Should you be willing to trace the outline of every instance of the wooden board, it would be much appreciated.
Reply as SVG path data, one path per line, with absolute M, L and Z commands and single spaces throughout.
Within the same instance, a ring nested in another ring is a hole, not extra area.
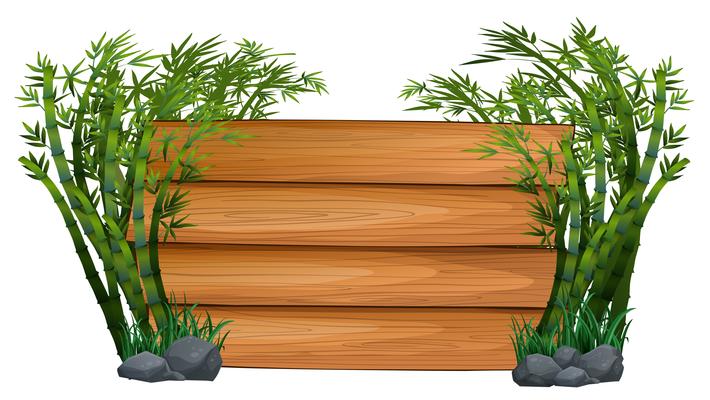
M 528 224 L 534 222 L 528 214 L 531 196 L 507 187 L 482 187 L 423 185 L 375 185 L 264 183 L 203 183 L 181 185 L 184 190 L 188 190 L 191 202 L 185 213 L 190 215 L 189 222 L 197 225 L 178 230 L 177 242 L 194 243 L 312 245 L 382 246 L 472 246 L 495 245 L 538 245 L 539 238 L 522 234 L 530 230 Z M 152 198 L 146 196 L 146 210 L 152 210 Z
M 556 252 L 546 249 L 522 249 L 475 247 L 382 248 L 352 247 L 208 245 L 204 244 L 167 244 L 160 247 L 161 273 L 164 283 L 181 300 L 184 294 L 189 303 L 235 305 L 316 305 L 339 306 L 414 306 L 545 307 L 549 295 Z
M 223 355 L 225 366 L 292 368 L 409 369 L 510 369 L 516 364 L 510 339 L 512 315 L 539 319 L 548 300 L 557 253 L 537 247 L 539 238 L 527 235 L 531 196 L 516 191 L 508 178 L 517 178 L 508 168 L 519 165 L 514 157 L 499 156 L 480 160 L 478 154 L 463 151 L 485 143 L 496 126 L 485 124 L 437 122 L 268 120 L 228 122 L 226 130 L 253 136 L 239 141 L 243 147 L 232 146 L 217 138 L 201 142 L 200 154 L 212 153 L 203 165 L 212 164 L 205 181 L 181 186 L 190 192 L 189 221 L 197 226 L 177 230 L 177 242 L 160 246 L 160 259 L 165 289 L 200 305 L 217 320 L 233 319 Z M 525 126 L 533 140 L 548 148 L 574 127 L 561 125 Z M 176 135 L 175 145 L 181 145 L 190 133 L 185 122 L 157 122 L 159 137 L 169 132 Z M 556 172 L 547 179 L 558 184 L 565 176 Z M 146 196 L 146 209 L 149 218 L 154 198 Z M 150 165 L 164 171 L 165 166 L 158 162 Z
M 465 184 L 511 184 L 506 178 L 518 178 L 507 167 L 517 165 L 516 157 L 502 155 L 481 160 L 479 154 L 463 152 L 486 142 L 494 129 L 494 125 L 450 122 L 345 121 L 273 120 L 256 121 L 232 121 L 225 126 L 230 131 L 254 136 L 238 141 L 243 147 L 230 146 L 220 139 L 223 135 L 202 142 L 199 152 L 211 155 L 204 165 L 214 165 L 208 172 L 208 179 L 220 181 L 263 181 L 381 183 Z M 564 133 L 574 129 L 568 125 L 529 125 L 524 128 L 531 133 L 531 138 L 546 146 L 557 143 Z M 183 139 L 189 131 L 184 122 L 155 122 L 159 129 L 158 138 L 170 132 Z M 564 177 L 556 173 L 550 180 L 557 183 Z M 164 172 L 165 165 L 157 163 L 153 165 Z M 174 141 L 180 146 L 184 139 Z
M 240 367 L 386 369 L 440 370 L 511 369 L 516 363 L 509 336 L 512 315 L 528 319 L 541 317 L 542 309 L 519 310 L 478 308 L 387 308 L 365 307 L 216 307 L 202 307 L 216 320 L 231 319 L 235 321 L 227 327 L 232 332 L 228 335 L 222 355 L 225 366 Z

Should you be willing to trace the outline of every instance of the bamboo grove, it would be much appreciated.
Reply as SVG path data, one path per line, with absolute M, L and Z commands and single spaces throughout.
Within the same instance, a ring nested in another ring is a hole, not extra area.
M 483 29 L 488 51 L 463 65 L 483 64 L 511 60 L 523 66 L 505 79 L 504 88 L 497 91 L 486 91 L 467 75 L 453 71 L 450 77 L 432 75 L 424 82 L 410 81 L 400 95 L 405 99 L 414 98 L 418 104 L 409 110 L 438 110 L 448 119 L 466 117 L 472 121 L 508 124 L 492 133 L 487 143 L 471 151 L 485 158 L 507 153 L 517 158 L 515 183 L 520 190 L 537 196 L 530 203 L 530 213 L 535 222 L 528 234 L 541 237 L 541 244 L 557 251 L 556 271 L 547 307 L 537 326 L 538 333 L 554 332 L 562 315 L 576 312 L 586 299 L 597 320 L 604 318 L 624 320 L 628 305 L 630 284 L 643 226 L 650 210 L 667 183 L 678 178 L 690 161 L 678 155 L 669 158 L 668 152 L 683 146 L 685 125 L 676 128 L 669 121 L 670 112 L 684 110 L 689 100 L 670 58 L 650 71 L 637 69 L 629 64 L 628 57 L 605 37 L 597 37 L 596 28 L 589 29 L 577 20 L 569 38 L 556 43 L 538 39 L 535 34 L 508 24 L 501 30 Z M 575 128 L 554 148 L 540 146 L 520 124 L 572 124 Z M 549 181 L 550 171 L 566 174 L 566 182 L 554 184 Z M 556 164 L 554 156 L 561 154 L 564 161 L 562 166 Z
M 184 212 L 190 198 L 180 185 L 201 179 L 207 168 L 199 151 L 200 141 L 210 138 L 234 144 L 246 135 L 222 130 L 220 120 L 239 119 L 263 119 L 274 113 L 271 109 L 273 105 L 308 92 L 324 93 L 326 88 L 318 73 L 296 73 L 295 64 L 279 62 L 287 53 L 276 53 L 260 44 L 246 40 L 236 44 L 236 50 L 230 53 L 219 50 L 224 42 L 215 37 L 202 42 L 193 41 L 190 36 L 164 54 L 137 50 L 131 34 L 127 32 L 109 40 L 103 36 L 86 51 L 86 57 L 73 66 L 58 65 L 39 54 L 35 63 L 28 66 L 30 73 L 19 97 L 23 107 L 36 107 L 42 111 L 40 121 L 24 124 L 25 132 L 21 135 L 32 150 L 19 160 L 30 176 L 43 184 L 63 218 L 87 281 L 100 307 L 117 350 L 121 356 L 121 330 L 127 326 L 122 301 L 126 303 L 131 316 L 143 331 L 149 331 L 151 315 L 158 328 L 167 323 L 168 302 L 161 278 L 158 253 L 160 241 L 175 236 L 175 230 L 189 225 Z M 189 137 L 178 145 L 172 132 L 158 132 L 151 123 L 156 120 L 186 120 L 191 126 Z M 162 174 L 151 167 L 152 162 L 161 158 L 170 166 Z M 151 214 L 144 209 L 145 194 L 155 196 L 155 202 Z M 130 220 L 133 224 L 134 240 L 126 239 Z

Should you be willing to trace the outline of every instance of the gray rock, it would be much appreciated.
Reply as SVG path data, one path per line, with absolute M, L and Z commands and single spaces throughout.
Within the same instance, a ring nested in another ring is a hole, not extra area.
M 539 354 L 533 354 L 525 357 L 525 359 L 512 371 L 513 379 L 519 386 L 550 386 L 554 383 L 554 379 L 561 370 L 554 360 L 550 357 Z
M 195 380 L 214 380 L 218 373 L 222 364 L 222 360 L 219 351 L 215 345 L 193 336 L 187 336 L 176 341 L 167 349 L 164 355 L 170 368 L 184 375 L 186 379 Z
M 171 371 L 166 360 L 149 352 L 145 351 L 125 360 L 117 369 L 118 375 L 125 378 L 138 380 L 148 382 L 155 382 L 169 380 L 183 380 L 186 378 L 181 374 L 175 371 Z
M 571 366 L 577 366 L 578 363 L 581 356 L 580 352 L 578 350 L 568 346 L 562 346 L 558 348 L 553 357 L 553 359 L 563 370 Z
M 581 356 L 577 367 L 584 369 L 590 377 L 598 379 L 602 382 L 619 381 L 623 373 L 624 368 L 623 363 L 623 357 L 620 351 L 612 346 L 606 344 L 600 346 L 589 352 Z
M 169 370 L 166 374 L 165 376 L 166 380 L 172 380 L 181 381 L 186 380 L 185 376 L 180 373 L 176 371 Z
M 578 387 L 593 383 L 597 383 L 600 381 L 597 379 L 589 377 L 585 370 L 572 366 L 570 366 L 560 372 L 555 376 L 554 380 L 554 384 L 558 386 L 574 387 Z

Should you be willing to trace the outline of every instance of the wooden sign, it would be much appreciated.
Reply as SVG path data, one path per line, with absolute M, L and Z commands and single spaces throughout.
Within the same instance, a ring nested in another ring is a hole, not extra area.
M 515 358 L 510 339 L 511 316 L 539 318 L 548 299 L 554 272 L 556 252 L 538 247 L 539 239 L 525 234 L 532 220 L 527 213 L 530 195 L 516 191 L 508 179 L 515 176 L 507 167 L 518 165 L 514 158 L 496 157 L 484 159 L 462 150 L 473 148 L 487 140 L 494 127 L 486 124 L 437 122 L 263 120 L 229 122 L 227 128 L 253 137 L 240 140 L 240 148 L 215 139 L 202 142 L 200 152 L 212 154 L 207 161 L 212 164 L 205 181 L 182 186 L 190 191 L 189 221 L 197 226 L 178 230 L 177 240 L 160 246 L 160 260 L 165 289 L 211 313 L 214 319 L 234 319 L 222 354 L 225 366 L 299 368 L 489 370 L 514 368 Z M 533 139 L 546 146 L 557 141 L 573 127 L 564 125 L 526 125 Z M 169 132 L 184 138 L 189 132 L 184 122 L 156 122 L 161 133 Z M 556 174 L 547 178 L 557 183 L 565 177 Z

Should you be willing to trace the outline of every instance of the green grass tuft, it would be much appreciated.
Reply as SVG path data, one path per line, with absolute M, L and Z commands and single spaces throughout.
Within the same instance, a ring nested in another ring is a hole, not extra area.
M 611 306 L 607 308 L 598 321 L 589 305 L 589 301 L 592 297 L 591 293 L 581 304 L 577 313 L 570 312 L 568 306 L 558 300 L 558 305 L 565 310 L 560 321 L 555 329 L 548 333 L 541 333 L 536 330 L 533 323 L 533 319 L 527 321 L 521 316 L 520 322 L 513 316 L 512 321 L 513 333 L 510 337 L 514 347 L 517 362 L 522 361 L 527 355 L 538 353 L 552 357 L 559 346 L 570 346 L 584 353 L 592 350 L 601 344 L 608 344 L 623 352 L 623 345 L 628 340 L 627 334 L 631 321 L 625 322 L 625 317 L 632 309 L 627 309 L 612 319 L 609 318 Z
M 205 311 L 205 320 L 201 321 L 202 316 L 196 313 L 197 304 L 188 307 L 186 302 L 179 306 L 171 294 L 170 304 L 166 304 L 168 322 L 165 327 L 157 330 L 151 326 L 147 331 L 141 328 L 140 321 L 134 321 L 131 325 L 123 324 L 121 331 L 121 359 L 125 360 L 144 351 L 148 351 L 159 356 L 163 356 L 168 347 L 178 339 L 188 336 L 194 336 L 215 344 L 221 352 L 224 347 L 224 342 L 230 331 L 226 331 L 223 336 L 220 331 L 233 320 L 223 320 L 215 325 L 209 313 Z

